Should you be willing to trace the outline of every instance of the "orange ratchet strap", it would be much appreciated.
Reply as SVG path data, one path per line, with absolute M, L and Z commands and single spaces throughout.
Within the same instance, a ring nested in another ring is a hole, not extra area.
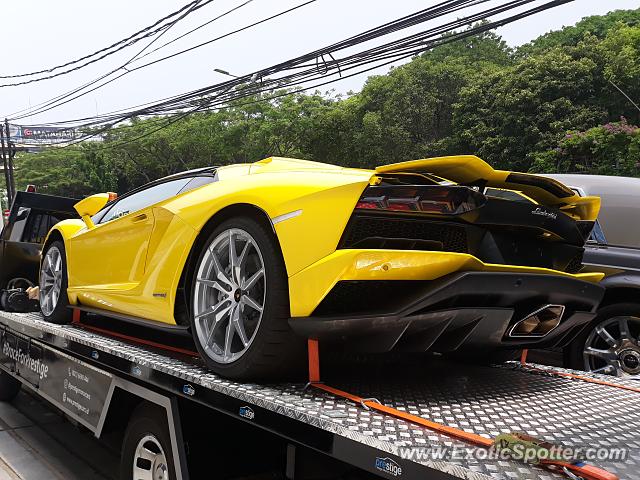
M 460 440 L 480 446 L 489 447 L 493 445 L 493 441 L 480 435 L 430 421 L 421 417 L 398 410 L 394 408 L 383 405 L 374 400 L 366 399 L 320 383 L 316 383 L 312 382 L 311 385 L 317 388 L 328 392 L 340 397 L 345 398 L 370 409 L 379 411 L 425 427 L 437 432 L 442 433 Z
M 640 388 L 617 384 L 593 378 L 575 374 L 553 370 L 541 369 L 526 363 L 526 361 L 528 350 L 524 349 L 522 352 L 520 360 L 520 365 L 525 369 L 533 372 L 579 380 L 589 383 L 592 383 L 620 389 L 630 391 L 637 393 L 640 393 Z
M 77 326 L 85 330 L 91 331 L 95 333 L 99 333 L 118 338 L 130 342 L 148 346 L 159 349 L 173 352 L 192 357 L 196 357 L 199 355 L 197 352 L 152 341 L 143 339 L 102 328 L 84 324 L 81 320 L 81 311 L 74 307 L 72 317 L 72 324 Z
M 368 399 L 331 387 L 320 382 L 319 351 L 318 341 L 309 339 L 308 344 L 309 385 L 342 398 L 349 400 L 366 408 L 377 411 L 427 428 L 431 430 L 474 445 L 488 448 L 494 445 L 494 440 L 480 435 L 431 421 L 419 416 L 415 415 L 384 405 L 373 399 Z M 620 480 L 616 475 L 594 466 L 581 463 L 574 464 L 560 461 L 545 461 L 544 465 L 565 473 L 569 472 L 585 480 Z

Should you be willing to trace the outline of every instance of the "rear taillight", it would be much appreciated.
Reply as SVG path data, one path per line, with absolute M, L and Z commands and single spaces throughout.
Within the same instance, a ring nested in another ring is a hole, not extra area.
M 404 185 L 400 186 L 371 186 L 366 189 L 356 205 L 357 210 L 370 210 L 451 215 L 457 215 L 477 209 L 484 205 L 487 199 L 484 195 L 470 188 L 462 186 L 421 186 Z

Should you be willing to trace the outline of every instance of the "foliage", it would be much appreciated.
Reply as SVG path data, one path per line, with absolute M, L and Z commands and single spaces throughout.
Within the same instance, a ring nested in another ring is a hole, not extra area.
M 388 75 L 370 77 L 359 94 L 339 102 L 318 119 L 318 127 L 309 152 L 313 158 L 340 164 L 369 167 L 388 162 L 451 153 L 455 153 L 449 141 L 454 132 L 453 117 L 453 107 L 459 100 L 459 95 L 462 88 L 493 71 L 510 63 L 511 52 L 502 39 L 493 33 L 485 33 L 460 42 L 446 44 L 413 59 L 410 63 L 391 70 Z
M 458 150 L 476 153 L 501 168 L 527 171 L 530 166 L 532 153 L 553 147 L 560 136 L 569 129 L 576 128 L 583 129 L 607 120 L 607 112 L 596 102 L 593 87 L 597 80 L 598 71 L 596 62 L 587 57 L 573 54 L 565 49 L 554 49 L 539 55 L 528 58 L 512 67 L 501 69 L 480 79 L 460 91 L 460 101 L 454 106 L 453 119 L 457 126 L 456 137 Z
M 640 25 L 640 9 L 634 10 L 621 10 L 613 11 L 603 16 L 592 16 L 584 18 L 574 26 L 569 26 L 557 31 L 553 31 L 540 36 L 531 42 L 522 46 L 518 50 L 518 55 L 522 56 L 536 54 L 553 48 L 560 47 L 574 46 L 583 40 L 586 35 L 594 36 L 600 39 L 605 38 L 613 27 L 617 24 L 636 26 Z
M 275 91 L 239 101 L 220 110 L 190 115 L 136 119 L 105 134 L 103 141 L 19 156 L 16 175 L 20 189 L 30 182 L 51 193 L 78 196 L 97 191 L 114 190 L 122 192 L 162 176 L 195 167 L 254 161 L 272 155 L 299 157 L 349 166 L 364 167 L 430 156 L 469 153 L 477 154 L 496 167 L 523 171 L 570 172 L 639 175 L 637 127 L 640 122 L 640 113 L 618 88 L 636 103 L 640 102 L 640 8 L 587 18 L 576 24 L 544 35 L 514 51 L 496 34 L 489 32 L 462 40 L 443 44 L 382 75 L 369 77 L 361 92 L 343 97 L 332 92 L 312 93 Z
M 35 184 L 40 192 L 63 195 L 76 198 L 99 191 L 106 191 L 113 190 L 116 185 L 116 176 L 113 168 L 104 157 L 96 155 L 85 148 L 76 147 L 67 149 L 49 149 L 36 154 L 19 157 L 16 162 L 16 177 L 18 189 L 24 189 L 27 184 Z
M 566 134 L 555 149 L 539 153 L 534 160 L 533 170 L 540 173 L 571 172 L 611 175 L 634 176 L 640 171 L 640 127 L 629 125 L 624 117 L 617 121 L 583 131 L 572 131 Z

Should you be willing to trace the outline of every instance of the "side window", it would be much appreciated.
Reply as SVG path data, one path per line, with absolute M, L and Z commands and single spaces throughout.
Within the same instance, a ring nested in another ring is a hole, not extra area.
M 213 182 L 217 181 L 217 178 L 213 176 L 198 176 L 192 178 L 179 192 L 180 194 L 189 191 L 207 184 L 213 183 Z
M 28 220 L 31 209 L 24 207 L 20 207 L 18 211 L 15 219 L 11 227 L 10 235 L 8 239 L 9 241 L 16 242 L 22 241 L 23 234 Z
M 22 237 L 22 242 L 37 243 L 43 243 L 49 230 L 62 219 L 48 213 L 35 212 L 37 213 L 32 212 L 29 218 L 28 225 Z
M 146 189 L 122 198 L 114 203 L 101 219 L 99 223 L 105 223 L 114 219 L 124 216 L 160 202 L 177 194 L 192 178 L 183 178 L 155 185 Z
M 592 231 L 588 240 L 589 243 L 596 243 L 600 245 L 606 245 L 607 243 L 606 238 L 599 222 L 596 220 L 594 227 Z
M 596 219 L 593 229 L 587 241 L 589 243 L 595 243 L 601 245 L 606 245 L 607 241 L 599 221 Z M 587 195 L 585 191 L 581 188 L 577 187 L 570 187 L 573 191 L 581 197 L 583 197 Z

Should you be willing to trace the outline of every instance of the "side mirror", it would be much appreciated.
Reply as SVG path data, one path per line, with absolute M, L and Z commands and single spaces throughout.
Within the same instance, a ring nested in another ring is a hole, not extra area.
M 30 212 L 31 209 L 29 208 L 20 207 L 16 216 L 15 221 L 25 220 L 28 216 Z
M 91 217 L 100 211 L 110 200 L 114 198 L 111 193 L 99 193 L 87 197 L 74 205 L 74 208 L 84 221 L 88 229 L 95 228 Z

